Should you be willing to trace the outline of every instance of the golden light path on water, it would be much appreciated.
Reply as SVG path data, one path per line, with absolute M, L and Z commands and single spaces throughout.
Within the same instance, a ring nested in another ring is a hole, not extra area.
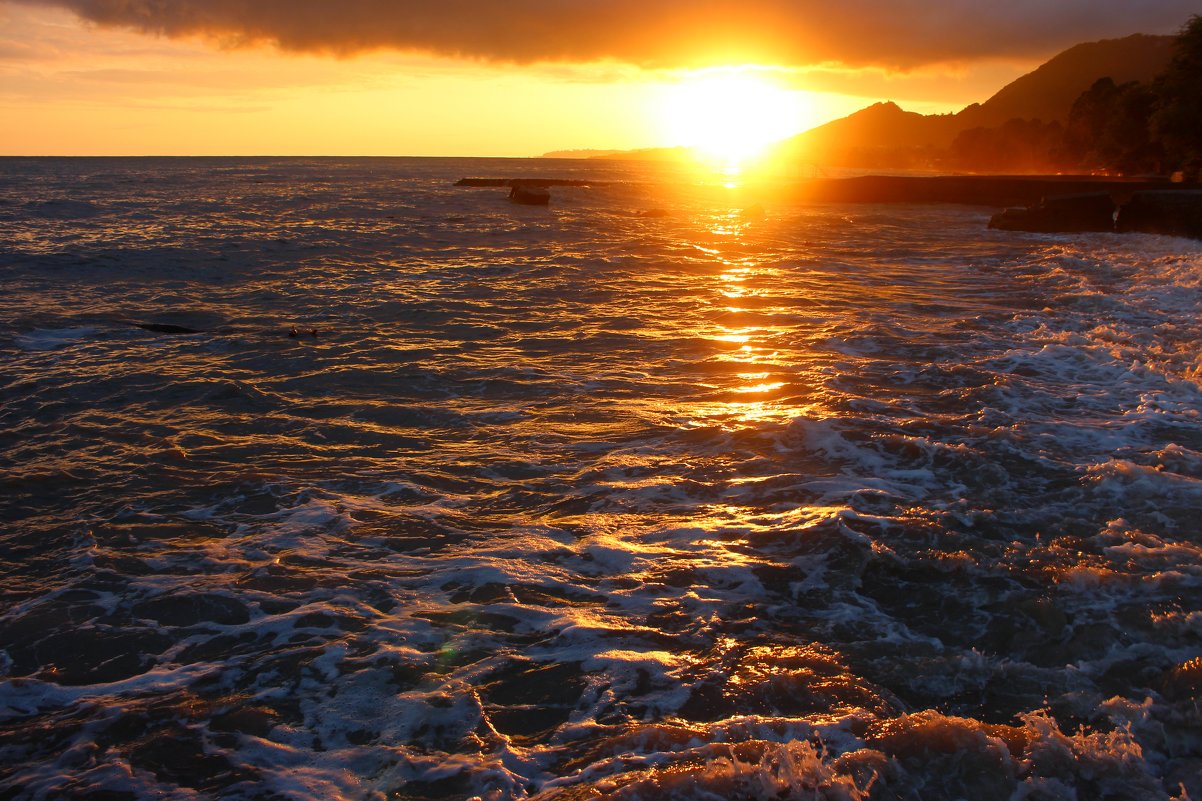
M 744 318 L 753 313 L 764 315 L 787 311 L 777 306 L 770 287 L 790 280 L 778 267 L 764 264 L 755 255 L 730 258 L 723 251 L 742 250 L 742 236 L 763 217 L 763 208 L 756 205 L 746 209 L 734 208 L 710 221 L 708 246 L 694 245 L 716 259 L 721 271 L 717 276 L 707 275 L 705 280 L 716 283 L 706 289 L 704 294 L 711 299 L 715 319 L 721 320 L 714 329 L 698 334 L 720 346 L 715 359 L 729 368 L 731 384 L 717 390 L 733 398 L 697 406 L 693 412 L 702 425 L 718 425 L 722 427 L 753 427 L 769 423 L 782 424 L 814 411 L 810 405 L 797 405 L 784 398 L 785 391 L 806 383 L 817 385 L 818 381 L 798 372 L 799 354 L 795 351 L 787 355 L 771 347 L 771 340 L 790 337 L 790 331 L 779 327 L 743 325 Z M 729 164 L 720 171 L 722 185 L 733 193 L 742 187 L 743 169 L 737 164 Z M 818 364 L 809 364 L 807 370 L 820 370 Z

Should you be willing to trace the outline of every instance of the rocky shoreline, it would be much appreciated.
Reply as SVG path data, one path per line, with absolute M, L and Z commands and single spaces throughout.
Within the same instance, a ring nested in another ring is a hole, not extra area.
M 900 176 L 869 176 L 814 180 L 800 183 L 791 194 L 795 199 L 816 202 L 881 203 L 922 203 L 926 202 L 989 206 L 1008 206 L 1033 205 L 1050 196 L 1104 192 L 1109 193 L 1130 193 L 1136 191 L 1162 189 L 1175 186 L 1165 179 L 1130 179 L 1084 176 L 988 176 L 980 175 Z
M 1166 178 L 1125 178 L 1082 176 L 866 176 L 803 181 L 783 186 L 763 186 L 764 196 L 799 202 L 828 203 L 948 203 L 1006 208 L 991 219 L 990 228 L 1003 230 L 1057 233 L 1101 231 L 1153 233 L 1202 239 L 1202 190 L 1193 185 L 1174 183 Z M 537 178 L 463 178 L 455 185 L 472 187 L 557 186 L 596 186 L 607 183 L 573 179 Z
M 1012 208 L 994 216 L 988 225 L 992 229 L 1037 232 L 1087 232 L 1148 233 L 1202 239 L 1202 189 L 1157 189 L 1118 194 L 1102 192 L 1046 197 L 1038 203 L 1024 208 Z
M 1131 179 L 1083 176 L 867 176 L 854 178 L 814 181 L 799 189 L 796 198 L 819 202 L 848 202 L 901 203 L 934 202 L 1010 207 L 991 218 L 990 229 L 1050 233 L 1100 232 L 1147 233 L 1202 239 L 1202 189 L 1161 178 Z

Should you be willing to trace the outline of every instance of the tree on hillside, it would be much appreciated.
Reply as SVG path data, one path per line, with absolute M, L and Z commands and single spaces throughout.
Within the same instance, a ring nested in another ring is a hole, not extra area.
M 998 127 L 992 128 L 980 127 L 966 130 L 960 133 L 949 148 L 946 162 L 948 166 L 963 170 L 1014 173 L 1019 172 L 1036 173 L 1054 170 L 1057 166 L 1055 155 L 1062 148 L 1063 130 L 1059 123 L 1015 118 Z
M 1136 81 L 1117 86 L 1109 76 L 1098 80 L 1075 101 L 1070 112 L 1064 144 L 1063 161 L 1091 170 L 1104 169 L 1129 173 L 1158 171 L 1161 160 L 1160 150 L 1150 135 L 1149 126 L 1158 96 L 1147 86 Z
M 1170 167 L 1183 168 L 1195 173 L 1202 165 L 1202 16 L 1195 15 L 1184 26 L 1176 43 L 1176 51 L 1168 68 L 1156 81 L 1158 108 L 1152 119 L 1153 134 L 1164 148 Z

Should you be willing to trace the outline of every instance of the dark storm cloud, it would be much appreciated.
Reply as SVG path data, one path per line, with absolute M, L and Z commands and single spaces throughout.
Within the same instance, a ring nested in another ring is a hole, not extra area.
M 169 36 L 205 35 L 230 44 L 270 43 L 287 50 L 347 54 L 376 49 L 395 49 L 505 62 L 586 61 L 607 58 L 647 66 L 675 66 L 742 61 L 806 64 L 824 61 L 906 67 L 944 61 L 1007 56 L 1041 56 L 1077 42 L 1137 33 L 1174 33 L 1197 8 L 1196 0 L 1006 0 L 602 0 L 0 0 L 66 8 L 92 22 Z

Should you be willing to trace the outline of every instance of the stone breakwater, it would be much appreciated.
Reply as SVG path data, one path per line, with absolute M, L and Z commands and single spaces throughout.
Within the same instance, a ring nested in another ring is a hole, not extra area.
M 990 228 L 1047 233 L 1092 232 L 1149 233 L 1202 239 L 1202 190 L 1160 179 L 1097 178 L 1089 176 L 867 176 L 856 178 L 815 181 L 798 187 L 792 196 L 794 200 L 851 203 L 953 203 L 970 205 L 1013 206 L 990 219 Z
M 1084 176 L 865 176 L 796 182 L 752 184 L 764 199 L 779 202 L 823 203 L 948 203 L 1009 208 L 990 219 L 991 229 L 1049 233 L 1092 232 L 1136 232 L 1202 238 L 1202 192 L 1161 178 L 1136 179 Z M 574 179 L 493 177 L 459 179 L 457 187 L 604 187 L 612 183 Z
M 863 176 L 851 178 L 816 180 L 797 184 L 789 194 L 791 199 L 799 201 L 853 203 L 945 203 L 988 206 L 1016 206 L 1037 204 L 1045 197 L 1094 193 L 1122 194 L 1129 195 L 1134 192 L 1168 189 L 1174 185 L 1163 179 L 1135 180 L 1086 176 Z
M 1024 208 L 1012 208 L 994 216 L 989 223 L 993 229 L 1049 233 L 1090 232 L 1146 233 L 1202 239 L 1202 190 L 1159 189 L 1117 194 L 1098 192 L 1046 197 L 1038 203 Z

